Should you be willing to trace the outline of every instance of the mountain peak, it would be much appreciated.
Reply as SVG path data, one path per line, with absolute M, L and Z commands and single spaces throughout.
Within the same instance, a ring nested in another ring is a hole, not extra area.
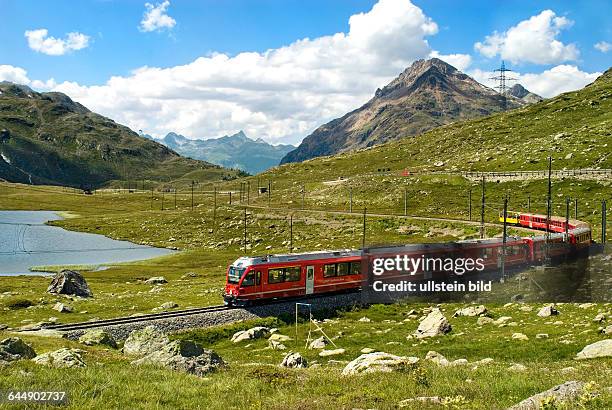
M 532 103 L 537 102 L 542 100 L 543 98 L 536 94 L 531 92 L 525 88 L 520 84 L 516 83 L 508 90 L 508 94 L 516 98 L 528 103 Z

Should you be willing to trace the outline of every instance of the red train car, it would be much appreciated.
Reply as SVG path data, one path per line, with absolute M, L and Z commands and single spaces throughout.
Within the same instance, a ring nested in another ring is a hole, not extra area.
M 241 257 L 228 267 L 224 300 L 226 304 L 237 305 L 242 305 L 260 300 L 286 298 L 315 294 L 341 291 L 360 287 L 362 283 L 361 266 L 361 252 L 353 250 L 343 250 L 280 255 L 271 255 L 260 257 Z

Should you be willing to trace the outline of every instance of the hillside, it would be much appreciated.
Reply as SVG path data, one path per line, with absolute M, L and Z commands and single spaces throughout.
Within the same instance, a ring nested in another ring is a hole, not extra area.
M 544 99 L 537 94 L 533 93 L 526 89 L 520 84 L 514 84 L 508 91 L 509 95 L 516 98 L 521 100 L 529 104 L 538 102 Z
M 316 158 L 300 164 L 287 164 L 266 174 L 275 179 L 323 181 L 343 176 L 360 175 L 375 173 L 381 169 L 389 169 L 398 175 L 403 169 L 441 171 L 474 170 L 498 171 L 503 170 L 528 170 L 545 169 L 547 156 L 553 156 L 555 169 L 596 168 L 612 168 L 612 159 L 610 155 L 612 144 L 612 68 L 608 70 L 593 83 L 578 91 L 570 92 L 521 108 L 477 119 L 454 123 L 431 130 L 415 137 L 394 141 L 378 146 L 324 158 Z
M 128 128 L 93 112 L 59 92 L 38 93 L 25 86 L 2 82 L 0 86 L 0 178 L 12 182 L 77 186 L 100 186 L 112 180 L 143 179 L 158 181 L 173 179 L 198 169 L 211 169 L 221 178 L 230 171 L 208 163 L 182 157 L 177 153 L 158 143 L 142 138 Z
M 172 149 L 182 155 L 190 158 L 202 160 L 229 168 L 239 169 L 252 174 L 256 174 L 278 165 L 282 158 L 295 147 L 291 145 L 271 145 L 261 139 L 254 140 L 246 136 L 245 132 L 241 131 L 233 135 L 214 139 L 198 140 L 190 139 L 175 133 L 168 133 L 164 138 L 157 141 Z
M 429 60 L 419 60 L 414 63 L 384 88 L 376 90 L 374 97 L 361 107 L 318 128 L 303 140 L 299 147 L 285 156 L 280 163 L 297 162 L 320 156 L 333 154 L 376 145 L 408 136 L 417 135 L 436 127 L 456 121 L 488 115 L 505 109 L 517 107 L 525 103 L 514 98 L 506 99 L 493 90 L 483 85 L 441 60 L 434 58 Z

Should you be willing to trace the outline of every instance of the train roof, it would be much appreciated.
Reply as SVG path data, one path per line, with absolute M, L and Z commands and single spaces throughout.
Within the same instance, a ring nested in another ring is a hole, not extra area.
M 233 264 L 233 266 L 248 266 L 266 263 L 275 263 L 312 260 L 319 259 L 324 259 L 342 257 L 361 257 L 361 250 L 345 249 L 343 250 L 329 250 L 309 252 L 289 254 L 274 254 L 262 256 L 244 257 L 238 258 Z

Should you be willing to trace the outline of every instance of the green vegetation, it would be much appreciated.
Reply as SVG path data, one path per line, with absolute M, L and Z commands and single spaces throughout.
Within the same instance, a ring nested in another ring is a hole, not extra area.
M 220 354 L 229 365 L 228 369 L 200 378 L 149 366 L 139 367 L 129 364 L 131 359 L 114 350 L 86 346 L 66 340 L 24 336 L 39 354 L 65 346 L 83 349 L 87 368 L 66 370 L 43 367 L 27 361 L 17 362 L 4 369 L 0 376 L 1 388 L 33 390 L 67 390 L 70 396 L 69 408 L 193 408 L 212 409 L 245 408 L 286 409 L 371 408 L 392 409 L 405 399 L 423 396 L 439 396 L 460 405 L 442 407 L 480 409 L 505 408 L 529 396 L 569 380 L 593 381 L 592 388 L 600 394 L 595 397 L 585 395 L 569 408 L 601 409 L 612 405 L 609 388 L 611 359 L 576 361 L 572 358 L 585 345 L 602 339 L 592 318 L 602 309 L 601 305 L 583 309 L 573 305 L 559 305 L 561 313 L 556 319 L 536 317 L 537 310 L 526 312 L 515 304 L 511 306 L 488 305 L 492 317 L 512 316 L 505 327 L 489 324 L 478 326 L 474 317 L 449 318 L 459 305 L 446 303 L 442 309 L 454 328 L 450 334 L 420 341 L 406 338 L 417 326 L 418 320 L 407 315 L 412 308 L 420 312 L 425 305 L 401 305 L 389 306 L 375 305 L 368 309 L 340 312 L 334 317 L 319 324 L 345 354 L 319 358 L 318 351 L 303 348 L 309 327 L 307 322 L 299 322 L 297 340 L 294 324 L 266 321 L 186 332 L 173 337 L 197 340 Z M 378 373 L 360 376 L 343 377 L 340 373 L 347 362 L 357 357 L 364 347 L 399 355 L 415 356 L 421 359 L 418 373 L 410 372 Z M 279 332 L 295 339 L 285 343 L 289 349 L 302 353 L 309 361 L 308 369 L 285 369 L 278 366 L 287 351 L 269 350 L 265 339 L 235 344 L 228 341 L 231 333 L 246 327 L 260 325 L 279 325 Z M 429 350 L 437 351 L 450 360 L 466 359 L 471 363 L 461 366 L 441 367 L 422 359 Z M 404 408 L 441 408 L 435 405 L 413 403 Z M 513 340 L 511 334 L 522 331 L 530 341 Z M 474 365 L 477 361 L 489 357 L 493 359 L 493 363 Z M 508 369 L 514 364 L 522 364 L 527 368 L 522 371 Z M 538 333 L 548 333 L 548 338 L 536 339 Z M 365 323 L 358 320 L 365 315 L 372 321 Z M 9 335 L 5 332 L 0 332 L 0 339 Z
M 205 170 L 211 180 L 238 173 L 209 163 L 184 158 L 160 144 L 141 137 L 127 127 L 117 124 L 112 120 L 91 112 L 62 93 L 37 93 L 25 86 L 2 82 L 0 86 L 0 153 L 0 178 L 10 181 L 27 183 L 93 187 L 100 186 L 114 180 L 163 181 L 180 177 L 196 170 Z

